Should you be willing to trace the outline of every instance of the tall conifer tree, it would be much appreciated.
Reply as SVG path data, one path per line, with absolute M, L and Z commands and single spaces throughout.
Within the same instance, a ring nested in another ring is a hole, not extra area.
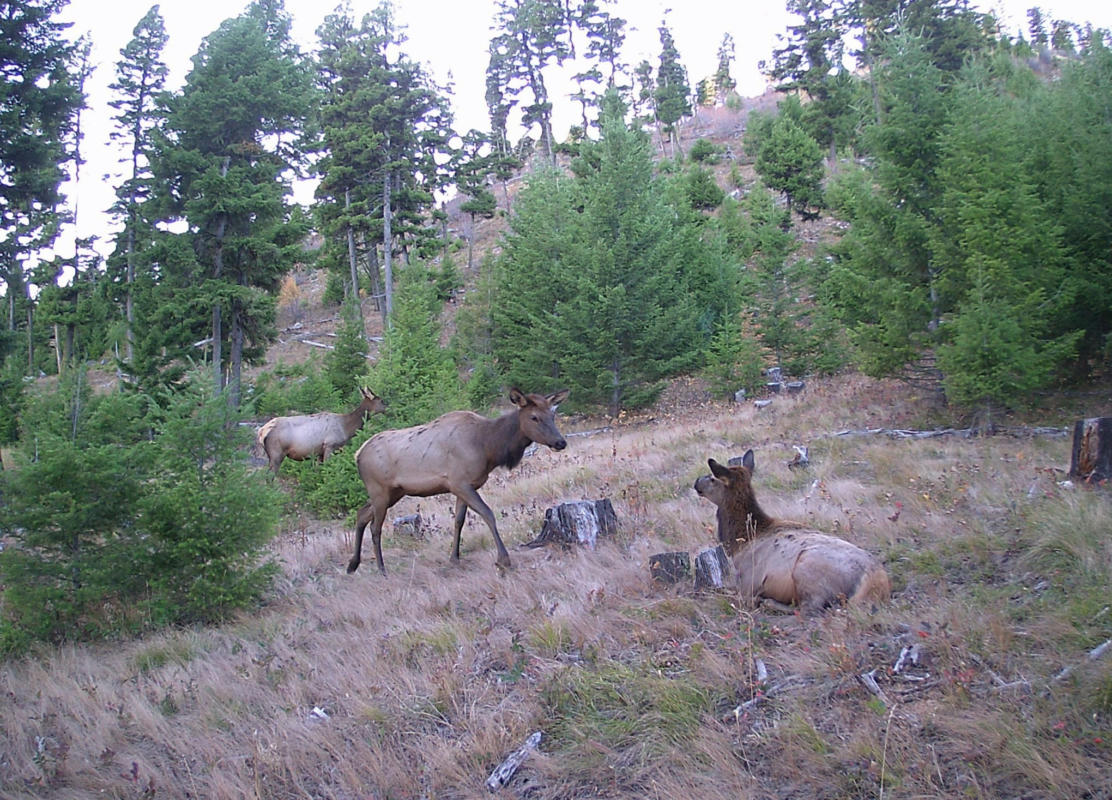
M 245 358 L 257 357 L 272 333 L 273 291 L 297 253 L 305 227 L 293 223 L 285 199 L 289 191 L 287 174 L 299 159 L 298 137 L 312 108 L 311 75 L 290 38 L 290 21 L 279 0 L 257 0 L 240 16 L 227 20 L 201 44 L 182 93 L 171 99 L 165 134 L 161 139 L 156 167 L 174 214 L 187 221 L 189 242 L 203 271 L 199 294 L 211 310 L 212 361 L 218 391 L 227 385 L 229 403 L 239 405 L 240 371 Z
M 118 130 L 109 135 L 124 144 L 129 167 L 126 179 L 117 191 L 118 203 L 114 211 L 125 220 L 122 248 L 125 265 L 125 301 L 126 347 L 124 361 L 130 366 L 135 358 L 134 309 L 134 287 L 140 243 L 141 205 L 150 196 L 151 180 L 149 157 L 152 145 L 151 132 L 162 116 L 158 103 L 169 71 L 161 55 L 168 39 L 158 4 L 154 4 L 133 29 L 133 37 L 120 52 L 121 58 L 116 65 L 116 80 L 110 87 L 117 95 L 109 104 L 117 113 L 115 119 Z
M 63 200 L 60 188 L 65 176 L 64 167 L 75 155 L 67 142 L 83 99 L 74 74 L 77 56 L 76 46 L 62 35 L 69 25 L 56 20 L 68 0 L 12 0 L 0 12 L 0 70 L 3 74 L 0 92 L 0 278 L 7 292 L 7 329 L 13 333 L 19 326 L 26 328 L 28 367 L 32 367 L 33 309 L 29 274 L 24 270 L 30 254 L 53 244 L 63 218 L 59 209 Z

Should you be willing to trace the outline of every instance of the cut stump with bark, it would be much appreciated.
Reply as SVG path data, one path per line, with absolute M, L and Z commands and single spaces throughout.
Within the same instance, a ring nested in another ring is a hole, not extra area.
M 1075 422 L 1069 476 L 1092 484 L 1112 479 L 1112 416 L 1079 420 Z
M 667 584 L 674 584 L 686 579 L 690 572 L 690 555 L 685 551 L 660 553 L 650 556 L 649 563 L 650 574 L 654 581 Z
M 729 559 L 723 546 L 705 548 L 698 553 L 695 560 L 695 591 L 711 589 L 719 590 L 724 588 L 726 577 L 729 573 Z
M 546 509 L 544 522 L 540 533 L 535 540 L 526 544 L 527 547 L 539 547 L 552 542 L 567 547 L 574 545 L 583 545 L 594 548 L 599 539 L 614 536 L 617 531 L 617 517 L 610 500 L 604 498 L 599 500 L 589 500 L 568 502 Z
M 392 522 L 394 534 L 405 535 L 417 539 L 423 538 L 423 521 L 419 512 L 410 515 L 394 518 Z

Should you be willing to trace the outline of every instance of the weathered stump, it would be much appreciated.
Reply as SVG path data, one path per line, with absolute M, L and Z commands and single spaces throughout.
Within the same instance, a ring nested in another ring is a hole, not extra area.
M 697 554 L 695 562 L 695 590 L 724 589 L 726 577 L 729 573 L 730 562 L 725 550 L 722 546 L 705 548 Z
M 617 521 L 616 514 L 609 499 L 568 502 L 546 509 L 544 522 L 540 533 L 537 538 L 524 546 L 537 547 L 550 543 L 557 543 L 567 547 L 578 544 L 594 548 L 598 539 L 613 536 L 617 531 Z
M 1097 483 L 1112 478 L 1112 416 L 1079 420 L 1075 422 L 1069 476 L 1090 483 Z
M 807 446 L 794 446 L 795 454 L 792 460 L 786 463 L 789 468 L 799 468 L 809 466 L 809 452 Z
M 397 517 L 392 520 L 393 532 L 397 535 L 405 535 L 415 538 L 423 538 L 422 518 L 418 512 L 407 516 Z
M 660 553 L 650 556 L 649 565 L 651 577 L 656 581 L 669 584 L 674 584 L 686 579 L 690 571 L 690 556 L 685 550 L 681 552 L 670 552 Z

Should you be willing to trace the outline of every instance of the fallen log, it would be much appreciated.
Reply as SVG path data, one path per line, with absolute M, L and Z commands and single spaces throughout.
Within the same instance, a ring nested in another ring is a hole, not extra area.
M 512 753 L 491 773 L 486 782 L 487 788 L 492 792 L 507 785 L 526 757 L 539 745 L 542 735 L 540 731 L 536 731 L 529 736 L 523 745 Z

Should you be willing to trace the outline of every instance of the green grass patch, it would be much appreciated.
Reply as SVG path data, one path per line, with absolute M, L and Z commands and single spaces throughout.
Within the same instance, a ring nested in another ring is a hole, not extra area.
M 152 645 L 139 651 L 132 659 L 132 666 L 139 674 L 146 674 L 161 668 L 171 663 L 186 665 L 195 655 L 194 648 L 187 642 L 175 640 Z
M 688 746 L 700 727 L 705 714 L 715 708 L 712 693 L 688 679 L 674 680 L 662 676 L 648 664 L 630 665 L 609 661 L 591 669 L 571 668 L 554 677 L 541 691 L 541 700 L 553 748 L 586 771 L 619 764 L 642 765 L 662 759 L 690 761 Z

